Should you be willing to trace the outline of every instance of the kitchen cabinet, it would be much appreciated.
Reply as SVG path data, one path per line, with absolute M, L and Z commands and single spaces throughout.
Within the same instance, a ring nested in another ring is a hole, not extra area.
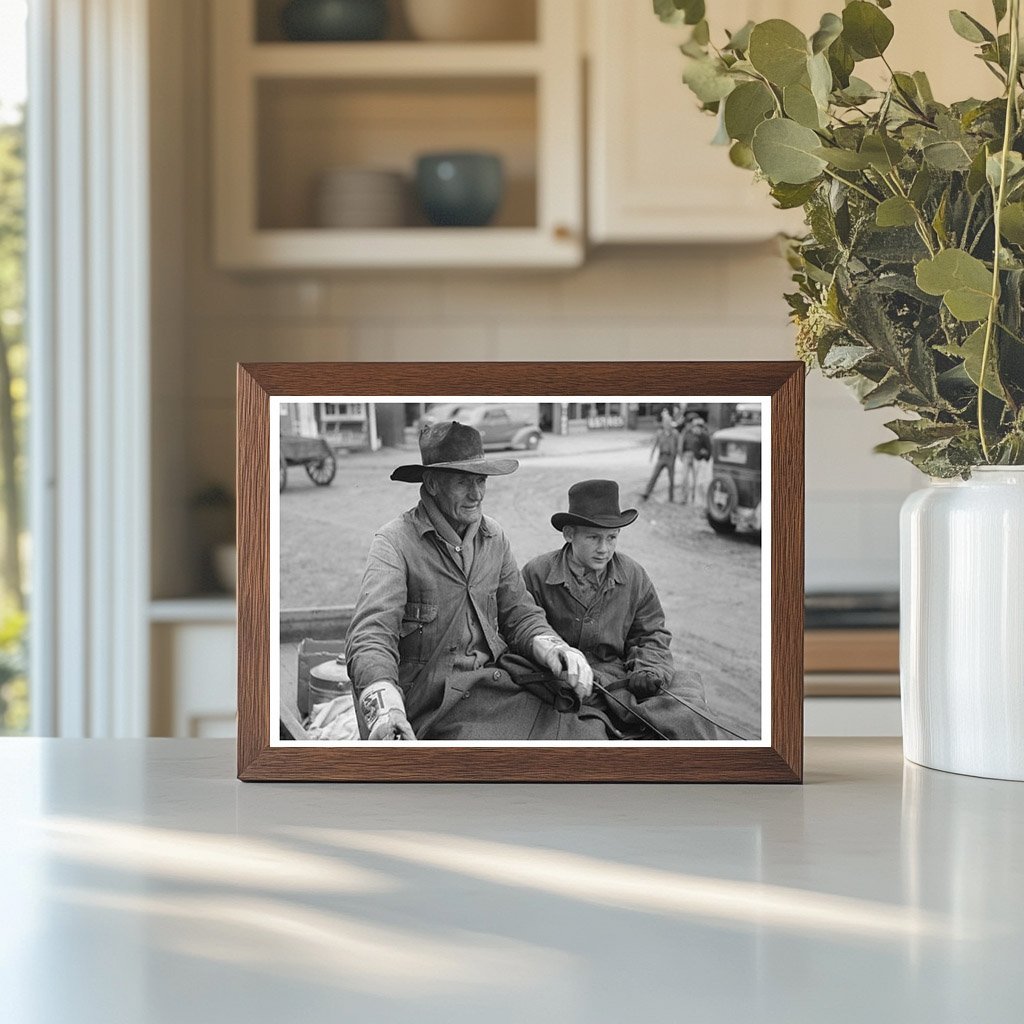
M 235 736 L 236 718 L 236 609 L 234 600 L 228 596 L 154 601 L 150 607 L 151 637 L 151 735 L 185 738 L 218 738 Z
M 592 243 L 752 241 L 804 229 L 801 212 L 775 210 L 765 183 L 754 182 L 750 173 L 730 164 L 726 148 L 709 144 L 717 127 L 714 119 L 700 112 L 694 97 L 680 81 L 684 63 L 677 46 L 688 37 L 689 27 L 664 25 L 653 15 L 650 3 L 618 0 L 588 0 L 588 232 Z M 895 37 L 887 56 L 895 68 L 927 71 L 937 98 L 943 101 L 996 94 L 998 83 L 972 56 L 972 45 L 954 35 L 945 11 L 926 0 L 901 0 L 886 11 L 896 27 Z M 822 0 L 709 0 L 707 7 L 713 38 L 722 38 L 723 28 L 738 29 L 749 19 L 785 18 L 809 34 L 817 28 L 821 13 L 844 6 Z M 878 85 L 888 74 L 880 61 L 859 63 L 857 74 Z M 987 24 L 993 20 L 989 0 L 970 0 L 958 5 Z
M 771 202 L 766 184 L 753 182 L 751 174 L 729 163 L 727 148 L 710 145 L 716 130 L 716 120 L 700 111 L 694 98 L 681 80 L 684 61 L 677 46 L 689 36 L 689 27 L 664 25 L 654 16 L 649 3 L 624 3 L 620 0 L 588 0 L 588 228 L 591 242 L 730 242 L 768 239 L 781 231 L 798 231 L 803 223 L 799 211 L 777 211 Z M 708 15 L 714 34 L 740 27 L 748 20 L 779 16 L 807 23 L 796 8 L 820 9 L 822 0 L 745 0 L 717 5 L 711 0 Z
M 213 111 L 212 115 L 214 251 L 218 266 L 233 269 L 287 269 L 292 268 L 574 266 L 583 260 L 582 111 L 578 4 L 558 0 L 512 0 L 532 12 L 532 38 L 485 42 L 424 43 L 402 35 L 374 42 L 293 42 L 280 38 L 278 0 L 220 0 L 211 6 Z M 494 224 L 481 228 L 430 227 L 409 197 L 405 226 L 355 229 L 318 226 L 313 197 L 324 174 L 342 167 L 400 172 L 410 186 L 417 156 L 427 151 L 492 151 L 503 159 L 506 183 L 504 199 Z

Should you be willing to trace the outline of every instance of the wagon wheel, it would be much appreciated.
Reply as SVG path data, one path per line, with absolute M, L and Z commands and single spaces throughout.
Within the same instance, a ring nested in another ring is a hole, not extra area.
M 308 477 L 318 486 L 328 486 L 333 480 L 336 473 L 336 461 L 333 455 L 329 454 L 320 459 L 305 463 L 305 467 Z
M 280 457 L 280 471 L 279 491 L 283 491 L 285 489 L 287 482 L 287 464 L 283 454 Z

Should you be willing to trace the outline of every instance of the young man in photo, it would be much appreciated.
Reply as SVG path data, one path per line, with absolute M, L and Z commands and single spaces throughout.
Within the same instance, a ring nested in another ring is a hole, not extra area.
M 571 486 L 568 493 L 569 510 L 552 515 L 551 524 L 563 535 L 564 545 L 530 561 L 522 570 L 527 589 L 545 613 L 551 625 L 567 643 L 583 652 L 594 673 L 594 690 L 586 702 L 603 710 L 618 733 L 624 737 L 702 740 L 736 738 L 713 722 L 698 672 L 676 670 L 670 648 L 671 639 L 660 600 L 648 573 L 634 560 L 616 551 L 620 531 L 636 521 L 637 509 L 619 509 L 619 485 L 612 480 L 585 480 Z

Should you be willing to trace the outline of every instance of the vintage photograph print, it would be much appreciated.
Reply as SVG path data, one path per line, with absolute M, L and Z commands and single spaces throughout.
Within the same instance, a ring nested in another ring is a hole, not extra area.
M 489 366 L 469 363 L 445 377 L 444 392 L 426 363 L 418 394 L 383 386 L 354 364 L 346 388 L 297 388 L 266 394 L 266 591 L 268 658 L 262 695 L 267 732 L 257 743 L 265 763 L 297 768 L 252 777 L 303 778 L 298 764 L 315 765 L 308 778 L 668 779 L 713 777 L 714 765 L 753 768 L 779 762 L 777 743 L 800 711 L 782 700 L 777 584 L 802 566 L 777 566 L 776 533 L 794 527 L 776 452 L 789 411 L 779 405 L 777 386 L 704 387 L 700 372 L 659 374 L 650 380 L 692 385 L 658 392 L 594 387 L 587 393 L 516 394 L 492 369 L 490 386 L 450 390 Z M 799 759 L 775 776 L 798 780 Z M 251 688 L 240 673 L 240 716 Z M 333 364 L 340 383 L 346 379 L 343 364 Z

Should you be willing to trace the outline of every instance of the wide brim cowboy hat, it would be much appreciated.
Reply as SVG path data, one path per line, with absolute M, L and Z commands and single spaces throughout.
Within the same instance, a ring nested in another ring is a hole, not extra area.
M 422 482 L 424 472 L 429 469 L 458 471 L 486 476 L 511 474 L 519 468 L 519 462 L 515 458 L 489 459 L 485 457 L 481 434 L 473 428 L 454 421 L 446 421 L 422 427 L 419 437 L 421 464 L 400 465 L 390 475 L 391 480 L 405 482 Z
M 569 490 L 569 511 L 554 514 L 551 518 L 552 527 L 560 531 L 566 526 L 574 525 L 589 526 L 605 529 L 618 529 L 632 524 L 638 516 L 638 509 L 619 509 L 619 484 L 610 480 L 587 480 L 574 484 Z

